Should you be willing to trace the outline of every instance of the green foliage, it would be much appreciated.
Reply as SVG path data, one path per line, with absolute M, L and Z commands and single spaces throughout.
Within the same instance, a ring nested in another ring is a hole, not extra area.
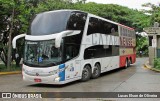
M 17 35 L 19 34 L 26 33 L 28 29 L 29 24 L 34 16 L 38 13 L 42 12 L 55 10 L 60 9 L 73 9 L 85 11 L 108 19 L 131 27 L 135 28 L 136 31 L 140 32 L 142 31 L 144 27 L 148 27 L 150 26 L 153 19 L 154 18 L 158 19 L 155 21 L 160 21 L 159 14 L 160 8 L 158 7 L 153 9 L 156 10 L 153 15 L 155 16 L 151 18 L 150 17 L 150 16 L 144 14 L 144 12 L 131 9 L 121 6 L 113 4 L 98 4 L 93 2 L 85 3 L 86 0 L 77 0 L 76 1 L 76 3 L 72 2 L 76 0 L 73 0 L 0 0 L 0 8 L 3 10 L 0 10 L 0 37 L 3 36 L 1 41 L 0 39 L 0 57 L 5 64 L 6 64 L 7 59 L 7 55 L 5 55 L 7 52 L 8 39 L 9 31 L 11 27 L 11 16 L 13 12 L 13 8 L 14 10 L 13 27 L 13 29 L 12 38 Z M 147 40 L 148 39 L 137 36 L 137 50 L 143 50 L 143 48 L 147 54 L 148 43 Z M 23 50 L 23 40 L 21 40 L 17 43 L 19 54 L 22 54 Z
M 11 64 L 11 68 L 10 66 L 11 69 L 9 70 L 7 70 L 6 66 L 4 64 L 0 64 L 0 72 L 15 71 L 21 71 L 21 67 L 16 67 L 16 65 L 15 64 Z
M 160 58 L 155 58 L 154 61 L 154 67 L 158 69 L 160 69 Z
M 144 37 L 140 35 L 136 35 L 136 46 L 137 54 L 139 54 L 139 51 L 143 51 L 143 55 L 148 56 L 148 48 L 149 46 L 148 37 Z
M 145 10 L 142 12 L 147 13 L 151 14 L 150 15 L 150 24 L 153 25 L 155 21 L 156 22 L 159 22 L 160 24 L 160 3 L 158 6 L 150 3 L 147 3 L 143 5 L 143 6 L 151 8 L 150 10 Z

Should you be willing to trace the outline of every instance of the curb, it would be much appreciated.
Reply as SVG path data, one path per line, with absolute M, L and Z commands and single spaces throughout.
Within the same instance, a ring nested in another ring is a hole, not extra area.
M 12 72 L 0 72 L 0 75 L 6 75 L 17 74 L 21 74 L 21 71 L 14 71 Z
M 151 70 L 156 72 L 160 72 L 160 70 L 149 66 L 145 64 L 144 63 L 144 67 Z

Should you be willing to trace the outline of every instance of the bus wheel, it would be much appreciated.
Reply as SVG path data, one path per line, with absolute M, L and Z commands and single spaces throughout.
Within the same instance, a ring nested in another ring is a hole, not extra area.
M 128 62 L 128 66 L 129 68 L 131 64 L 131 60 L 129 58 Z
M 89 65 L 87 65 L 83 68 L 81 81 L 86 81 L 90 79 L 91 75 L 91 69 Z
M 126 59 L 125 68 L 129 67 L 130 65 L 130 60 Z
M 96 63 L 94 69 L 93 68 L 92 78 L 98 78 L 99 77 L 101 72 L 100 65 L 101 64 Z
M 126 59 L 125 66 L 126 69 L 128 66 L 128 59 Z

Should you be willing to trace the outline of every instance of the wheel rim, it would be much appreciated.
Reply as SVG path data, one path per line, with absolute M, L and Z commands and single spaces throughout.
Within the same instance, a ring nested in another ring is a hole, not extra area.
M 129 58 L 129 64 L 131 64 L 131 60 Z
M 126 59 L 125 67 L 128 67 L 128 61 Z
M 94 69 L 94 74 L 96 77 L 99 73 L 99 65 L 97 64 Z
M 83 74 L 83 78 L 87 78 L 88 77 L 88 73 L 89 71 L 85 68 L 84 67 Z

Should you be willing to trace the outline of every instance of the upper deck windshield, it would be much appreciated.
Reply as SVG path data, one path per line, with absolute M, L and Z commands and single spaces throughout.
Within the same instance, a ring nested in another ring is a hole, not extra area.
M 44 67 L 48 66 L 52 66 L 58 64 L 62 61 L 61 52 L 60 48 L 55 48 L 54 44 L 54 40 L 50 40 L 46 41 L 26 41 L 25 44 L 24 63 L 31 66 L 36 66 L 40 67 L 43 66 L 41 67 L 46 66 Z
M 49 11 L 51 12 L 46 12 L 38 14 L 34 19 L 31 24 L 30 29 L 30 34 L 33 35 L 45 35 L 58 33 L 65 30 L 66 28 L 68 18 L 69 20 L 70 12 L 62 11 L 57 12 Z
M 33 35 L 43 35 L 56 34 L 63 31 L 68 30 L 84 30 L 84 27 L 87 16 L 87 13 L 80 12 L 76 11 L 67 11 L 64 10 L 60 11 L 53 11 L 41 13 L 36 16 L 33 20 L 30 26 L 30 29 L 28 34 Z

